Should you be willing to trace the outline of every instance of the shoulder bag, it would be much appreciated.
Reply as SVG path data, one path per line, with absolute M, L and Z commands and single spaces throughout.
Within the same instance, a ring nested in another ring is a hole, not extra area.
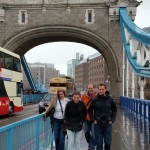
M 67 131 L 66 124 L 63 120 L 62 129 L 62 130 L 66 135 Z M 61 109 L 62 114 L 63 116 L 63 110 L 62 105 L 60 101 L 60 98 L 59 100 L 58 98 Z

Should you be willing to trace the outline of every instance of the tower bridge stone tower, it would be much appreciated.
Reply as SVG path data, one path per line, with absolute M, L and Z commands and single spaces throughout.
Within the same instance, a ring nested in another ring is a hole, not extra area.
M 119 97 L 122 93 L 122 75 L 123 61 L 122 63 L 123 55 L 123 47 L 120 28 L 119 21 L 119 7 L 127 7 L 128 12 L 130 16 L 134 19 L 136 12 L 136 8 L 139 3 L 135 0 L 0 0 L 0 46 L 10 50 L 22 56 L 28 51 L 32 48 L 38 45 L 50 42 L 62 41 L 66 41 L 82 43 L 90 46 L 94 48 L 102 54 L 105 59 L 107 64 L 110 77 L 111 87 L 111 94 L 115 97 Z

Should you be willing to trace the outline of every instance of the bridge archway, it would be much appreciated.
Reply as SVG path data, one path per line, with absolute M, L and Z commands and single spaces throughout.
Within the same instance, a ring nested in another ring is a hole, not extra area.
M 12 37 L 3 44 L 3 47 L 12 51 L 19 54 L 21 56 L 22 56 L 28 51 L 32 48 L 41 44 L 60 41 L 75 42 L 84 44 L 92 47 L 102 54 L 106 62 L 108 67 L 108 71 L 110 75 L 110 79 L 111 83 L 110 88 L 111 86 L 111 92 L 113 96 L 118 97 L 120 96 L 122 91 L 121 92 L 120 77 L 120 70 L 117 58 L 115 53 L 113 49 L 109 43 L 101 37 L 90 31 L 80 28 L 73 27 L 69 26 L 42 26 L 44 27 L 31 28 L 33 29 L 26 30 Z M 118 91 L 116 93 L 116 89 L 117 87 Z

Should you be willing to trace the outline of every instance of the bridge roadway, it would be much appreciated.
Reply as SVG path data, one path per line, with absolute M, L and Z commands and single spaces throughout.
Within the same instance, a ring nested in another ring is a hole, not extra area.
M 150 150 L 150 129 L 147 123 L 145 123 L 140 119 L 138 119 L 132 114 L 126 110 L 119 107 L 118 108 L 117 117 L 115 122 L 113 125 L 113 135 L 112 146 L 111 150 Z M 82 134 L 81 143 L 81 150 L 87 150 L 88 145 L 87 144 L 84 137 L 84 134 Z

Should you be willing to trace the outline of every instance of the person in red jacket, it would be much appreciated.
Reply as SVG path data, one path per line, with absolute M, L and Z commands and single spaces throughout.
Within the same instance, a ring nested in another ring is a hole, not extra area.
M 88 113 L 87 112 L 86 120 L 85 120 L 83 128 L 85 133 L 85 137 L 88 144 L 88 150 L 94 150 L 96 146 L 94 131 L 94 125 L 92 121 L 91 121 Z M 96 95 L 96 92 L 94 90 L 94 86 L 92 85 L 88 85 L 88 91 L 82 95 L 81 100 L 86 106 L 87 111 L 90 105 L 92 97 L 93 99 Z

